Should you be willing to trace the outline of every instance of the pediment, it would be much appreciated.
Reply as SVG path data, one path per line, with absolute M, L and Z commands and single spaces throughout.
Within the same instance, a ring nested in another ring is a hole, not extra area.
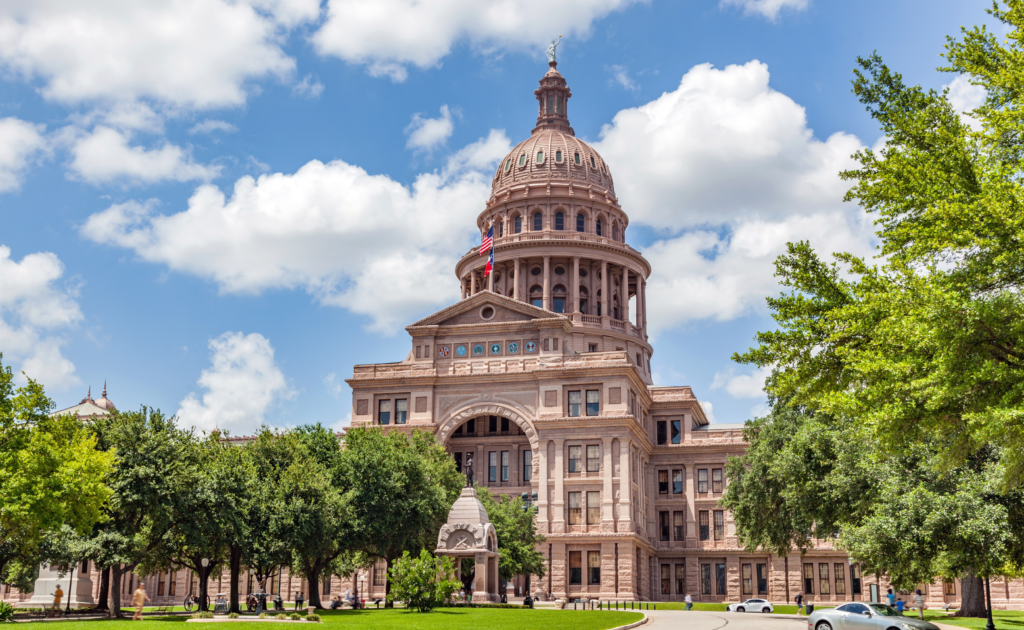
M 456 326 L 478 324 L 523 322 L 537 320 L 566 320 L 566 317 L 489 291 L 482 291 L 472 296 L 410 325 L 406 330 L 410 330 L 424 326 Z

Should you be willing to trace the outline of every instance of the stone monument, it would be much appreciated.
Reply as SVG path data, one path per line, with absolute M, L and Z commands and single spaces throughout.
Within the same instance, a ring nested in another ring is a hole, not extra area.
M 472 598 L 472 602 L 500 603 L 498 565 L 499 556 L 495 528 L 490 522 L 484 507 L 478 498 L 474 487 L 466 486 L 450 511 L 447 522 L 441 527 L 435 555 L 452 557 L 456 562 L 456 577 L 461 578 L 461 558 L 473 558 L 475 562 L 475 575 Z

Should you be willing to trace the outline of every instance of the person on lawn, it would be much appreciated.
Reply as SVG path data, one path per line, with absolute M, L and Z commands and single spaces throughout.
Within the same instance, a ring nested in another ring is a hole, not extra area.
M 145 601 L 149 601 L 150 599 L 145 592 L 144 583 L 140 581 L 139 585 L 132 598 L 132 606 L 136 608 L 136 611 L 133 620 L 142 620 L 143 609 Z

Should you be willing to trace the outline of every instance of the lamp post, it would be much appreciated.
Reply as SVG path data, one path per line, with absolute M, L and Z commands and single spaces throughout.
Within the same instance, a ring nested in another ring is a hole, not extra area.
M 989 577 L 986 575 L 984 584 L 985 588 L 987 614 L 987 619 L 986 630 L 996 630 L 994 625 L 992 611 L 991 597 Z
M 210 563 L 210 559 L 203 557 L 200 562 L 202 568 L 200 578 L 200 599 L 199 610 L 205 611 L 208 607 L 207 586 L 207 569 Z
M 67 602 L 65 612 L 65 614 L 70 614 L 71 611 L 70 606 L 70 602 L 72 595 L 73 574 L 75 569 L 75 565 L 72 565 L 70 572 L 69 581 L 69 585 L 67 597 Z

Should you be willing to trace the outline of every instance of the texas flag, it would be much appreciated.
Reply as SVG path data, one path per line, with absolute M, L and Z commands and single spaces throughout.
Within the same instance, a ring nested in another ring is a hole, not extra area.
M 492 272 L 493 266 L 493 259 L 494 255 L 493 252 L 493 248 L 491 248 L 489 258 L 485 268 L 484 277 L 486 278 L 488 274 Z

